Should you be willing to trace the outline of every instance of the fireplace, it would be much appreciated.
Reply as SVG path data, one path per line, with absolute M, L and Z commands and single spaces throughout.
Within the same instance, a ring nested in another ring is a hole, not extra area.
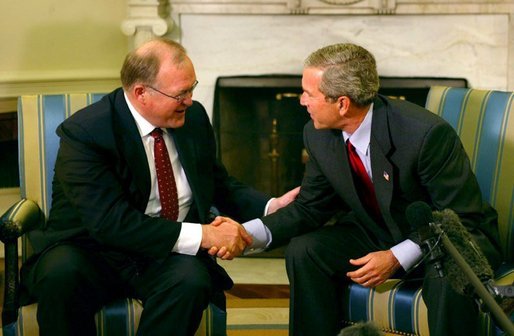
M 304 165 L 307 158 L 303 146 L 302 130 L 304 125 L 310 118 L 304 107 L 299 104 L 299 97 L 302 92 L 300 75 L 267 75 L 263 76 L 241 76 L 219 77 L 216 82 L 214 98 L 213 123 L 218 142 L 218 154 L 231 175 L 263 192 L 276 196 L 300 185 L 304 170 Z M 416 78 L 380 77 L 380 93 L 409 101 L 424 106 L 429 88 L 433 85 L 441 85 L 459 87 L 468 87 L 467 80 L 457 78 Z
M 18 161 L 18 138 L 17 117 L 16 112 L 8 112 L 6 113 L 0 113 L 0 188 L 14 188 L 19 186 Z

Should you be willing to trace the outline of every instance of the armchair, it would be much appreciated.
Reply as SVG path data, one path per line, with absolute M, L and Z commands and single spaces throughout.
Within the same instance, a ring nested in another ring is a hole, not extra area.
M 38 327 L 36 319 L 37 304 L 22 307 L 18 306 L 19 264 L 20 259 L 18 245 L 21 244 L 21 262 L 33 253 L 29 241 L 26 237 L 26 233 L 44 223 L 45 219 L 49 212 L 51 201 L 53 170 L 59 143 L 55 130 L 59 123 L 79 109 L 99 100 L 104 94 L 100 93 L 89 93 L 87 94 L 38 95 L 23 96 L 18 99 L 18 116 L 20 139 L 19 152 L 21 200 L 15 204 L 1 217 L 0 228 L 0 236 L 5 248 L 5 280 L 4 301 L 2 313 L 2 325 L 3 335 L 38 335 Z M 139 301 L 131 298 L 124 298 L 105 306 L 96 315 L 97 335 L 135 335 L 143 307 Z M 224 293 L 220 292 L 215 304 L 211 302 L 204 312 L 201 324 L 196 335 L 226 335 L 226 314 Z
M 456 130 L 462 141 L 480 185 L 484 200 L 488 201 L 498 212 L 499 230 L 504 258 L 504 262 L 495 274 L 495 282 L 499 285 L 510 285 L 514 283 L 514 133 L 514 93 L 463 88 L 439 87 L 431 87 L 425 107 L 447 120 Z M 392 335 L 429 335 L 426 307 L 421 296 L 421 282 L 404 282 L 399 279 L 391 279 L 372 290 L 356 284 L 350 285 L 343 295 L 343 304 L 347 307 L 346 311 L 345 322 L 349 324 L 361 321 L 374 321 L 379 328 Z M 490 315 L 481 313 L 481 335 L 494 335 L 497 330 Z

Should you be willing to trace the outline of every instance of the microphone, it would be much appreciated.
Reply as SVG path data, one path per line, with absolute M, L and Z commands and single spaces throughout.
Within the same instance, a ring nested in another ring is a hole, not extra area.
M 470 233 L 462 224 L 457 214 L 453 211 L 449 209 L 444 209 L 443 211 L 433 211 L 433 223 L 436 223 L 435 232 L 439 229 L 443 231 L 471 268 L 476 276 L 484 283 L 491 281 L 494 277 L 494 273 L 487 259 L 476 242 L 474 238 Z M 466 275 L 460 268 L 454 258 L 445 258 L 443 264 L 444 271 L 447 275 L 450 282 L 455 291 L 461 294 L 469 296 L 473 295 L 474 289 L 469 279 Z
M 432 242 L 424 243 L 428 240 L 436 239 L 435 246 L 439 246 L 439 239 L 450 258 L 437 257 L 434 263 L 438 263 L 443 259 L 442 268 L 452 288 L 458 293 L 470 296 L 478 295 L 483 302 L 494 316 L 500 327 L 509 334 L 514 334 L 514 327 L 509 318 L 498 304 L 494 296 L 498 291 L 493 284 L 493 272 L 486 258 L 481 251 L 470 233 L 462 224 L 457 214 L 449 209 L 432 212 L 429 206 L 424 202 L 414 202 L 407 207 L 406 216 L 410 224 L 417 229 L 420 236 L 423 253 L 431 253 L 435 248 L 425 252 Z M 429 260 L 433 259 L 429 254 Z
M 337 336 L 381 336 L 386 335 L 371 321 L 366 322 L 360 322 L 355 324 L 348 327 L 343 328 Z
M 425 262 L 432 265 L 437 272 L 440 278 L 444 277 L 444 274 L 442 261 L 444 256 L 439 239 L 433 231 L 430 225 L 433 221 L 432 209 L 424 202 L 419 201 L 410 204 L 406 210 L 406 217 L 411 226 L 415 228 L 418 233 L 420 243 L 420 247 L 425 258 Z

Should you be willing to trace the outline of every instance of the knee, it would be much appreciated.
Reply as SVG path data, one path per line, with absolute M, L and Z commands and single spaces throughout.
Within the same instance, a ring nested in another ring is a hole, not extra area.
M 167 293 L 172 296 L 176 296 L 177 295 L 184 298 L 189 298 L 193 299 L 198 298 L 207 298 L 210 296 L 212 289 L 212 281 L 210 276 L 204 265 L 195 261 L 195 259 L 191 259 L 187 265 L 169 270 L 169 272 L 163 272 L 161 280 L 161 294 Z
M 209 298 L 212 288 L 211 280 L 209 276 L 200 276 L 197 274 L 196 276 L 192 275 L 192 276 L 182 278 L 177 285 L 179 292 L 186 296 L 191 297 L 202 297 Z
M 40 292 L 51 291 L 57 291 L 64 295 L 65 295 L 67 291 L 73 291 L 76 287 L 80 286 L 80 282 L 83 281 L 84 277 L 83 269 L 76 260 L 69 255 L 64 255 L 61 253 L 49 253 L 42 256 L 34 270 L 34 282 L 35 288 Z
M 310 259 L 317 249 L 318 241 L 312 237 L 308 235 L 303 235 L 294 238 L 290 241 L 288 245 L 286 250 L 285 255 L 286 260 L 293 261 L 297 260 L 299 261 L 303 261 L 306 259 Z

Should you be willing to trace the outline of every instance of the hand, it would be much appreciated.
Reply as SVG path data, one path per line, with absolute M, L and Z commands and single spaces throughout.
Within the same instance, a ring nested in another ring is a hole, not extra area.
M 381 284 L 391 277 L 401 266 L 391 250 L 386 250 L 384 251 L 379 251 L 370 253 L 363 257 L 356 259 L 350 259 L 350 264 L 357 266 L 363 266 L 356 270 L 346 274 L 353 281 L 365 287 L 375 287 Z
M 242 225 L 227 217 L 217 216 L 214 221 L 207 225 L 202 225 L 202 234 L 203 232 L 201 247 L 209 249 L 208 253 L 213 256 L 216 255 L 225 260 L 230 260 L 241 254 L 246 246 L 251 244 L 253 240 L 251 236 L 246 231 Z
M 275 212 L 279 209 L 286 206 L 296 199 L 300 191 L 300 187 L 297 187 L 287 192 L 283 195 L 272 200 L 268 208 L 268 212 L 267 215 L 271 214 Z

